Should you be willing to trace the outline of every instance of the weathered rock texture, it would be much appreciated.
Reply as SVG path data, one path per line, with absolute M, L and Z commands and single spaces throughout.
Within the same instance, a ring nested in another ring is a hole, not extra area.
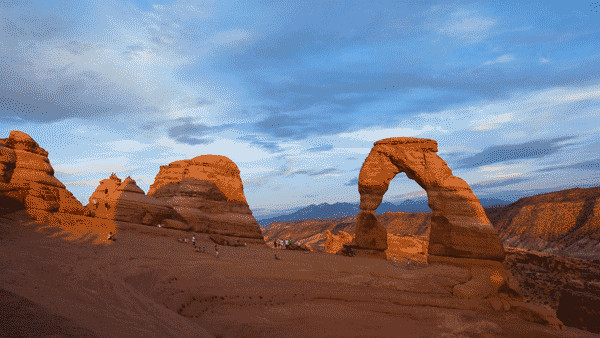
M 54 175 L 54 171 L 48 159 L 48 152 L 42 148 L 28 135 L 19 131 L 11 131 L 9 137 L 5 139 L 0 139 L 0 205 L 0 213 L 5 213 L 24 208 L 34 217 L 41 217 L 45 213 L 54 213 L 58 212 L 79 215 L 84 215 L 87 211 L 81 204 Z
M 580 328 L 595 333 L 600 333 L 600 282 L 596 280 L 594 281 L 572 281 L 564 288 L 560 298 L 559 305 L 557 311 L 557 317 L 566 325 Z
M 118 221 L 150 225 L 157 225 L 162 223 L 165 219 L 176 218 L 176 213 L 174 209 L 166 203 L 151 196 L 146 196 L 142 189 L 138 187 L 135 181 L 130 176 L 122 181 L 113 173 L 109 179 L 102 180 L 97 188 L 91 196 L 87 208 L 94 212 L 96 217 Z
M 161 166 L 160 170 L 149 190 L 148 194 L 172 206 L 176 211 L 190 226 L 195 231 L 251 239 L 264 242 L 260 228 L 249 207 L 245 198 L 239 170 L 233 161 L 224 156 L 212 155 L 202 155 L 189 160 L 176 161 L 166 166 Z
M 507 256 L 503 263 L 513 274 L 521 287 L 525 300 L 550 307 L 554 310 L 558 309 L 560 296 L 576 279 L 583 286 L 587 285 L 592 287 L 591 283 L 600 281 L 600 260 L 592 260 L 570 257 L 566 257 L 514 248 L 507 248 Z M 600 297 L 600 288 L 597 288 L 596 297 Z M 591 287 L 588 292 L 592 291 Z
M 600 258 L 600 187 L 582 189 L 577 188 L 542 194 L 524 198 L 507 206 L 486 210 L 490 220 L 498 231 L 507 246 L 518 247 L 530 250 L 534 250 L 565 255 L 573 255 L 588 258 Z
M 388 188 L 390 182 L 398 173 L 403 172 L 411 179 L 415 180 L 427 193 L 429 205 L 432 211 L 429 247 L 429 255 L 463 258 L 472 258 L 503 261 L 504 251 L 499 236 L 490 223 L 479 201 L 465 181 L 453 175 L 451 170 L 437 154 L 437 144 L 434 140 L 398 137 L 385 139 L 376 142 L 360 171 L 358 186 L 361 199 L 356 230 L 355 248 L 373 250 L 383 252 L 387 247 L 387 240 L 385 230 L 378 222 L 375 212 Z

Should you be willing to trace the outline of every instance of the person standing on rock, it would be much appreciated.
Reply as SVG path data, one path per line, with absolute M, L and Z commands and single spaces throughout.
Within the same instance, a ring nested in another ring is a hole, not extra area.
M 215 245 L 215 255 L 217 259 L 219 258 L 219 254 L 218 247 L 219 246 Z
M 192 244 L 195 249 L 196 246 L 196 238 L 194 234 L 192 237 Z

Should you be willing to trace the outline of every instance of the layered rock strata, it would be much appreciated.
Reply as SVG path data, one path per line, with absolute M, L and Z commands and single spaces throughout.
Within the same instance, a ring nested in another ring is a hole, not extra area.
M 54 171 L 48 158 L 48 152 L 42 148 L 28 135 L 19 131 L 11 131 L 9 137 L 5 139 L 0 139 L 0 201 L 2 205 L 0 213 L 7 213 L 24 207 L 33 218 L 43 218 L 45 213 L 65 213 L 77 215 L 88 214 L 87 210 L 79 202 L 54 175 Z
M 507 206 L 487 210 L 488 217 L 500 234 L 506 245 L 526 249 L 566 255 L 574 255 L 582 257 L 593 257 L 600 258 L 600 187 L 592 188 L 576 188 L 537 195 L 523 198 Z
M 226 157 L 217 155 L 202 155 L 189 160 L 176 161 L 166 166 L 162 166 L 149 190 L 148 194 L 172 206 L 175 210 L 189 225 L 191 230 L 200 232 L 217 234 L 239 238 L 245 238 L 250 242 L 265 243 L 260 228 L 249 207 L 243 192 L 243 186 L 239 170 L 234 162 Z
M 437 155 L 437 142 L 433 140 L 403 137 L 383 139 L 375 143 L 360 171 L 358 186 L 361 198 L 360 205 L 361 210 L 357 217 L 355 242 L 352 244 L 355 248 L 367 250 L 385 258 L 383 253 L 387 247 L 387 239 L 385 230 L 378 221 L 375 212 L 388 188 L 390 182 L 398 173 L 403 172 L 411 179 L 415 180 L 426 192 L 432 213 L 428 252 L 430 256 L 438 256 L 502 261 L 504 257 L 504 249 L 497 233 L 492 226 L 477 198 L 465 181 L 453 175 L 446 162 Z
M 151 196 L 147 196 L 131 177 L 127 177 L 123 181 L 113 174 L 109 178 L 102 180 L 97 188 L 89 199 L 89 203 L 86 207 L 92 211 L 96 217 L 112 220 L 149 225 L 158 225 L 167 219 L 177 218 L 175 210 L 166 203 Z

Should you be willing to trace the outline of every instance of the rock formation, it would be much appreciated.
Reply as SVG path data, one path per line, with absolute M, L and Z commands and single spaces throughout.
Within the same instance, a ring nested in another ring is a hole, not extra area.
M 138 187 L 135 181 L 130 176 L 122 181 L 113 173 L 109 179 L 102 180 L 97 188 L 89 199 L 89 203 L 86 207 L 94 213 L 96 217 L 118 221 L 150 225 L 158 225 L 166 219 L 176 218 L 176 214 L 173 208 L 162 201 L 150 196 L 146 196 L 142 189 Z
M 28 135 L 19 131 L 11 131 L 9 137 L 5 139 L 0 139 L 0 201 L 2 205 L 0 212 L 5 213 L 13 211 L 19 208 L 25 208 L 29 214 L 35 218 L 43 218 L 46 213 L 65 213 L 77 215 L 83 215 L 88 212 L 54 175 L 54 171 L 48 158 L 48 152 L 42 148 Z
M 325 243 L 325 252 L 332 253 L 336 253 L 342 249 L 343 245 L 352 242 L 354 237 L 350 234 L 344 231 L 340 231 L 337 235 L 332 234 L 328 229 L 325 233 L 326 238 Z
M 567 255 L 577 255 L 583 257 L 593 257 L 600 258 L 600 187 L 586 189 L 576 188 L 537 195 L 523 198 L 507 206 L 486 210 L 489 218 L 507 246 Z
M 375 212 L 388 188 L 390 182 L 398 173 L 403 172 L 411 179 L 415 180 L 427 193 L 429 205 L 432 211 L 430 235 L 428 252 L 430 256 L 483 259 L 502 261 L 504 257 L 504 250 L 498 235 L 490 223 L 479 201 L 465 181 L 453 175 L 451 170 L 437 154 L 437 141 L 426 139 L 398 137 L 381 140 L 376 143 L 361 168 L 358 185 L 361 198 L 356 230 L 356 237 L 353 246 L 358 249 L 367 251 L 373 255 L 385 257 L 384 251 L 387 247 L 387 234 L 377 219 Z
M 217 234 L 245 239 L 249 242 L 265 242 L 257 222 L 252 213 L 245 198 L 239 170 L 233 161 L 226 157 L 217 155 L 202 155 L 189 160 L 176 161 L 166 166 L 162 166 L 147 194 L 171 205 L 176 211 L 190 226 L 191 230 L 200 232 Z

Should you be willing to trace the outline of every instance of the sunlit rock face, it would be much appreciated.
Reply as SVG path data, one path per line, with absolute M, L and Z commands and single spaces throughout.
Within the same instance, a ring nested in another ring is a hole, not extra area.
M 88 212 L 54 175 L 54 171 L 48 158 L 48 152 L 42 148 L 28 134 L 18 131 L 11 131 L 8 138 L 0 139 L 0 205 L 0 213 L 7 213 L 24 207 L 32 216 L 44 217 L 41 214 L 58 212 L 79 215 L 83 215 Z
M 429 139 L 400 137 L 384 139 L 376 142 L 361 168 L 358 185 L 361 202 L 356 227 L 355 247 L 381 253 L 387 249 L 387 239 L 385 230 L 378 221 L 375 212 L 388 188 L 390 182 L 398 173 L 403 172 L 411 179 L 415 180 L 427 193 L 429 206 L 433 213 L 431 224 L 428 253 L 434 256 L 481 259 L 502 261 L 504 257 L 504 249 L 497 233 L 490 223 L 483 208 L 467 183 L 459 177 L 454 176 L 445 161 L 437 155 L 437 142 Z
M 88 209 L 92 210 L 96 217 L 112 220 L 149 225 L 157 225 L 162 223 L 164 219 L 176 218 L 176 214 L 174 209 L 166 203 L 151 196 L 147 196 L 131 177 L 128 177 L 123 181 L 113 174 L 109 178 L 102 180 L 97 188 L 89 199 Z
M 523 198 L 509 205 L 490 209 L 486 211 L 490 220 L 498 231 L 507 246 L 539 251 L 586 257 L 600 257 L 600 186 L 590 188 L 575 188 L 536 195 Z
M 183 160 L 174 162 L 161 168 L 149 190 L 148 194 L 172 206 L 181 217 L 190 225 L 190 229 L 195 231 L 244 238 L 253 241 L 264 242 L 260 228 L 249 207 L 244 194 L 240 172 L 236 164 L 225 156 L 213 155 L 202 155 L 189 160 Z

